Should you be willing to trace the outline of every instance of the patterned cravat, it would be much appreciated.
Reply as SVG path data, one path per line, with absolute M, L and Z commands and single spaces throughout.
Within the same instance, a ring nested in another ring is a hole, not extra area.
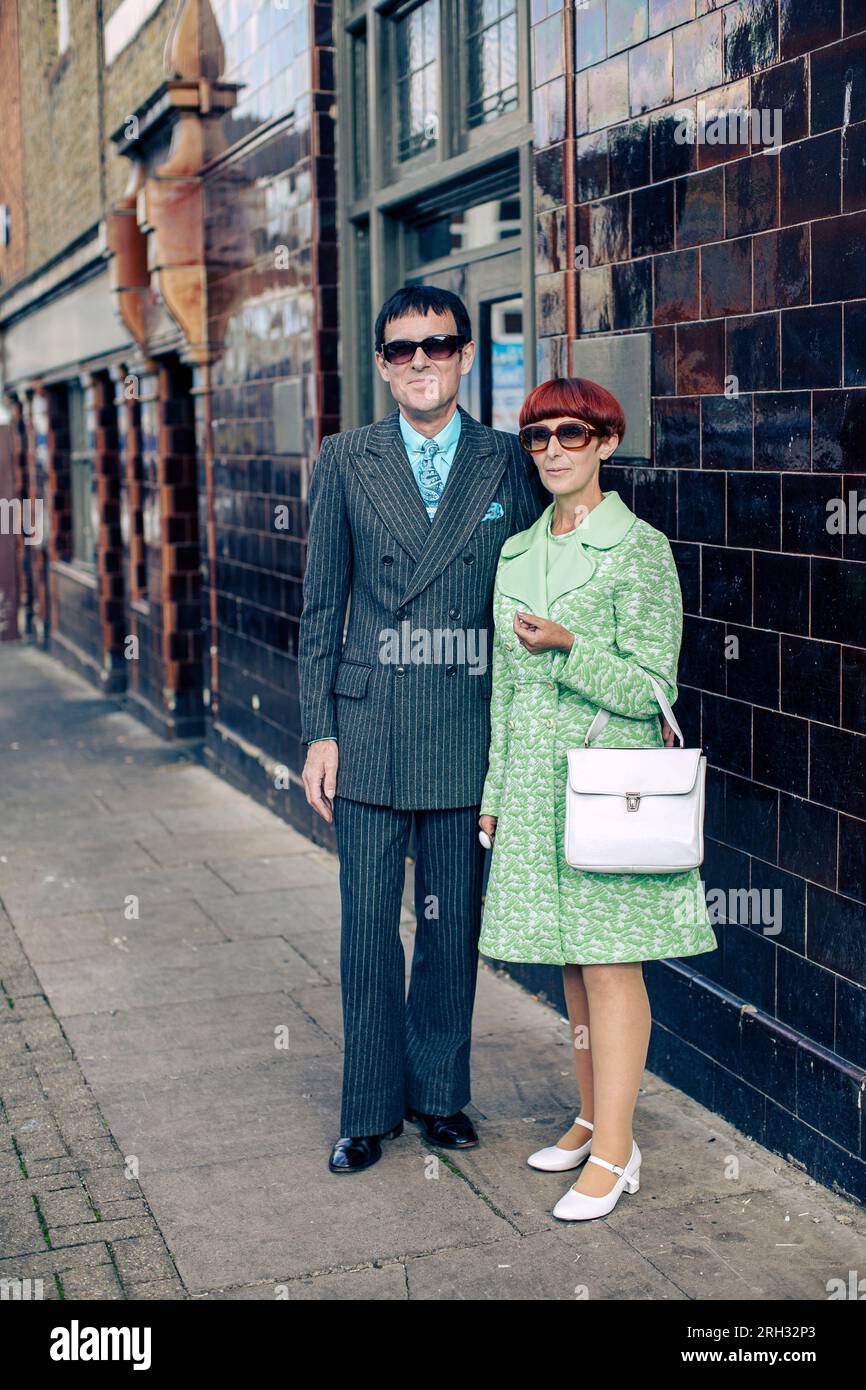
M 438 443 L 432 439 L 427 439 L 420 451 L 422 458 L 420 472 L 420 478 L 423 500 L 428 507 L 437 507 L 444 490 L 444 484 L 434 461 L 435 455 L 440 452 Z

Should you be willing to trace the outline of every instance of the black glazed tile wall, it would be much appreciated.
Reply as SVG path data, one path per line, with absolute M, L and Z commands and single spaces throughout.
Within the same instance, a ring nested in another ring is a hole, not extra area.
M 720 952 L 687 962 L 690 1001 L 709 999 L 708 982 L 757 1007 L 748 1030 L 716 1028 L 703 1050 L 682 1007 L 682 979 L 656 965 L 649 977 L 664 1023 L 651 1053 L 670 1079 L 749 1119 L 829 1183 L 838 1167 L 855 1193 L 866 1194 L 866 1138 L 839 1068 L 866 1065 L 866 953 L 866 489 L 866 3 L 837 0 L 648 0 L 594 0 L 576 12 L 576 75 L 567 73 L 582 113 L 576 132 L 575 226 L 591 251 L 574 276 L 579 336 L 649 331 L 652 344 L 653 457 L 617 467 L 633 475 L 632 505 L 670 538 L 685 598 L 679 708 L 709 752 L 706 869 L 736 889 L 780 890 L 785 924 L 778 939 L 753 922 L 719 927 Z M 796 1083 L 803 1048 L 826 1049 L 831 1104 L 798 1102 Z M 726 112 L 741 119 L 720 143 L 709 138 Z M 739 1106 L 737 1087 L 767 1102 Z M 813 1126 L 823 1135 L 820 1153 L 812 1145 Z M 537 271 L 550 273 L 547 249 Z

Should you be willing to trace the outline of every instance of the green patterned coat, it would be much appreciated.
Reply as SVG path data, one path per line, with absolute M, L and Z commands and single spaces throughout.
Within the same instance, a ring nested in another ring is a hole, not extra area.
M 613 874 L 585 872 L 568 867 L 564 854 L 565 793 L 568 748 L 580 745 L 599 706 L 612 714 L 594 746 L 663 747 L 659 707 L 644 670 L 653 672 L 673 705 L 677 697 L 676 674 L 682 631 L 682 595 L 667 536 L 634 514 L 614 490 L 589 512 L 566 545 L 558 545 L 548 574 L 548 535 L 553 503 L 529 529 L 512 535 L 502 547 L 495 580 L 490 753 L 480 813 L 498 817 L 479 948 L 492 959 L 553 964 L 617 962 L 689 956 L 717 949 L 698 868 L 674 874 Z M 576 635 L 572 650 L 529 655 L 513 633 L 517 609 L 557 622 Z

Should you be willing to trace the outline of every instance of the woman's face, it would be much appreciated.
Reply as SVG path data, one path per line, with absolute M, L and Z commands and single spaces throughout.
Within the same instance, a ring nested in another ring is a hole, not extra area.
M 565 495 L 583 490 L 597 478 L 601 463 L 613 453 L 619 441 L 615 434 L 603 439 L 593 433 L 585 448 L 576 449 L 564 448 L 552 433 L 544 451 L 531 454 L 538 468 L 542 483 L 554 495 Z M 578 416 L 547 417 L 539 422 L 553 432 L 561 423 L 582 422 L 592 429 L 591 423 Z

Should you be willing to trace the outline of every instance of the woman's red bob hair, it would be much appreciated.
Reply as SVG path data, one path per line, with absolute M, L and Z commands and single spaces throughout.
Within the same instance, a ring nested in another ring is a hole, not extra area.
M 608 389 L 593 381 L 581 377 L 565 378 L 557 377 L 540 384 L 528 395 L 520 413 L 519 427 L 561 417 L 574 417 L 592 425 L 606 438 L 615 433 L 621 441 L 625 433 L 626 421 L 621 405 Z

